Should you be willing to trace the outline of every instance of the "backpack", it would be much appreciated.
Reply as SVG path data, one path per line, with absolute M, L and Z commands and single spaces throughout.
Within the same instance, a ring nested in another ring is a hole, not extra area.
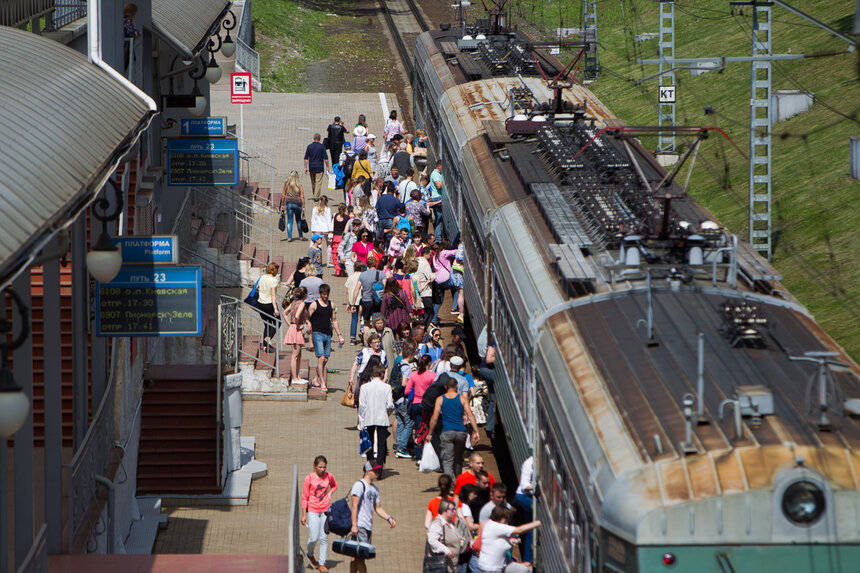
M 383 283 L 379 279 L 379 275 L 380 273 L 377 269 L 376 281 L 372 283 L 371 288 L 372 302 L 377 305 L 381 304 L 383 295 L 384 287 Z
M 345 158 L 343 168 L 344 177 L 348 179 L 352 177 L 352 173 L 355 162 L 357 158 L 355 152 L 345 152 Z
M 399 354 L 394 362 L 388 382 L 392 389 L 392 397 L 394 401 L 396 401 L 403 397 L 405 393 L 405 389 L 402 382 L 402 374 L 400 368 L 403 358 L 400 354 Z
M 352 527 L 351 504 L 350 506 L 351 493 L 332 504 L 327 512 L 328 516 L 327 524 L 330 531 L 338 535 L 344 536 L 350 533 Z M 360 510 L 361 504 L 367 487 L 362 482 L 362 495 L 360 499 L 358 509 Z
M 436 379 L 426 390 L 421 400 L 422 413 L 425 415 L 432 415 L 435 408 L 436 399 L 446 393 L 445 384 L 450 376 L 446 373 L 444 373 L 439 375 Z

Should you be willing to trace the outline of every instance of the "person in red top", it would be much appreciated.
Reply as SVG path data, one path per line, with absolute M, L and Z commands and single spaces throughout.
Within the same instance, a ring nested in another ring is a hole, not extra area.
M 324 529 L 326 514 L 331 505 L 331 494 L 337 490 L 337 483 L 333 475 L 327 472 L 327 459 L 321 455 L 314 459 L 314 471 L 306 476 L 303 485 L 301 511 L 301 524 L 309 527 L 309 537 L 307 549 L 308 559 L 312 567 L 323 573 L 327 572 L 326 562 L 328 545 L 328 537 Z M 320 543 L 320 558 L 318 563 L 314 556 L 314 548 L 318 539 Z
M 454 489 L 454 493 L 458 495 L 463 485 L 468 484 L 475 484 L 477 473 L 483 470 L 484 462 L 482 455 L 477 452 L 472 452 L 469 458 L 468 467 L 457 477 Z M 489 488 L 495 483 L 493 476 L 487 472 L 489 479 Z
M 432 521 L 436 518 L 441 501 L 445 499 L 453 503 L 456 501 L 459 508 L 460 502 L 451 492 L 453 481 L 453 477 L 447 474 L 443 474 L 439 476 L 437 483 L 440 493 L 439 495 L 431 499 L 427 506 L 427 511 L 425 517 L 425 528 L 429 528 Z

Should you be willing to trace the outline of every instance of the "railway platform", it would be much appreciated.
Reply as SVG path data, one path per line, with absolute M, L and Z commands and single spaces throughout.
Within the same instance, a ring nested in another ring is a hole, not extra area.
M 248 505 L 225 507 L 181 506 L 168 508 L 168 527 L 159 533 L 154 552 L 161 554 L 236 554 L 286 555 L 289 541 L 287 531 L 293 465 L 298 464 L 300 482 L 312 469 L 313 457 L 324 454 L 340 488 L 333 498 L 342 498 L 362 475 L 363 459 L 359 456 L 355 411 L 339 405 L 347 382 L 349 368 L 359 347 L 347 344 L 340 350 L 335 343 L 328 368 L 341 371 L 329 375 L 329 393 L 325 401 L 292 402 L 286 401 L 244 401 L 243 435 L 256 436 L 256 457 L 268 465 L 268 476 L 253 483 Z M 348 126 L 354 125 L 360 112 L 366 115 L 371 130 L 379 136 L 389 111 L 399 106 L 393 94 L 367 93 L 339 94 L 282 94 L 254 92 L 254 102 L 242 109 L 244 138 L 248 145 L 261 149 L 270 148 L 275 162 L 275 184 L 278 192 L 290 170 L 298 170 L 307 195 L 310 199 L 309 179 L 303 172 L 303 153 L 316 131 L 322 134 L 335 115 L 340 115 Z M 383 506 L 397 519 L 397 527 L 392 530 L 380 519 L 375 520 L 373 533 L 379 556 L 368 565 L 371 572 L 420 571 L 424 547 L 424 515 L 427 502 L 435 495 L 438 474 L 420 474 L 412 460 L 393 458 L 393 439 L 389 439 L 390 454 L 384 479 L 378 482 Z M 332 286 L 332 299 L 340 310 L 338 318 L 343 332 L 348 332 L 350 318 L 345 308 L 345 279 L 333 277 L 332 269 L 325 269 L 324 280 Z M 227 116 L 230 124 L 239 122 L 239 106 L 229 104 L 229 91 L 212 91 L 212 116 Z M 276 242 L 274 254 L 291 263 L 307 253 L 308 241 Z M 476 447 L 485 457 L 487 470 L 499 476 L 489 443 L 485 435 Z M 335 571 L 348 571 L 348 560 L 329 551 L 328 566 Z M 446 335 L 455 324 L 451 313 L 449 299 L 441 314 Z M 307 528 L 301 528 L 302 547 L 306 546 Z M 313 358 L 313 353 L 305 351 L 302 359 Z M 308 200 L 307 211 L 314 206 Z

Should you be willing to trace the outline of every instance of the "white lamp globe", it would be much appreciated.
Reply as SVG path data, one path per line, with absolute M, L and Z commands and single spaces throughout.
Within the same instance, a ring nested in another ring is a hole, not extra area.
M 29 399 L 14 382 L 11 371 L 6 367 L 0 373 L 0 438 L 4 439 L 12 437 L 23 425 L 29 412 Z

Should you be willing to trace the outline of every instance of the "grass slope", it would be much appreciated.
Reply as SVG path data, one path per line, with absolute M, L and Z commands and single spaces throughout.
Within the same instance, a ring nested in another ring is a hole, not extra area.
M 774 263 L 784 276 L 784 285 L 806 306 L 856 361 L 860 359 L 860 226 L 858 220 L 860 181 L 850 179 L 848 137 L 860 135 L 860 93 L 858 79 L 859 53 L 781 62 L 773 68 L 773 89 L 807 89 L 816 95 L 812 110 L 772 126 Z M 631 125 L 656 125 L 657 121 L 657 79 L 636 86 L 632 81 L 656 73 L 658 66 L 639 66 L 636 59 L 657 57 L 657 40 L 634 43 L 635 34 L 658 31 L 657 1 L 605 0 L 598 2 L 599 54 L 602 76 L 589 87 L 621 118 Z M 677 71 L 676 123 L 682 125 L 715 125 L 724 129 L 741 149 L 748 155 L 749 134 L 750 63 L 730 63 L 724 72 L 691 77 L 685 69 Z M 751 18 L 748 6 L 743 16 L 725 0 L 686 0 L 675 4 L 676 57 L 749 56 L 751 49 Z M 747 237 L 748 162 L 721 138 L 712 138 L 703 145 L 688 191 L 740 237 Z M 774 54 L 845 51 L 847 44 L 776 5 L 773 9 Z M 567 1 L 513 0 L 514 23 L 549 32 L 561 21 L 565 27 L 579 27 L 581 3 Z M 792 5 L 832 27 L 850 34 L 855 3 L 840 1 L 791 0 Z M 656 139 L 645 141 L 646 147 L 656 148 Z M 712 106 L 714 113 L 706 115 L 703 107 Z

